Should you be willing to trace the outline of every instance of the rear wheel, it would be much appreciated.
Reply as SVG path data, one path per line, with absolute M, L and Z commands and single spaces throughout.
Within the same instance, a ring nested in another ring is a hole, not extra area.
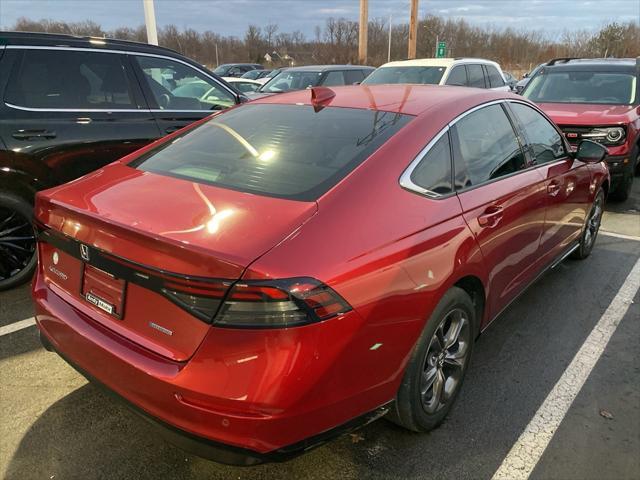
M 390 420 L 410 430 L 421 432 L 428 431 L 438 426 L 444 419 L 455 401 L 463 381 L 472 353 L 476 320 L 474 306 L 470 297 L 465 291 L 457 287 L 453 287 L 444 295 L 428 321 L 414 349 L 396 399 L 395 410 L 389 416 Z
M 601 222 L 603 213 L 604 203 L 604 193 L 601 189 L 597 194 L 595 198 L 585 224 L 578 248 L 572 253 L 571 257 L 577 259 L 584 259 L 589 256 L 594 246 Z
M 10 194 L 0 193 L 0 291 L 19 285 L 31 279 L 36 266 L 36 240 L 35 233 L 32 223 L 32 206 L 26 201 L 16 196 Z

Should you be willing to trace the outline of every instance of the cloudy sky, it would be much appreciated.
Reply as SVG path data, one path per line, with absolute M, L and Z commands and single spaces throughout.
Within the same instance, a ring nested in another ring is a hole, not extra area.
M 463 18 L 473 24 L 538 30 L 553 36 L 565 30 L 584 29 L 595 30 L 610 21 L 626 22 L 631 21 L 640 22 L 640 0 L 420 0 L 420 15 L 433 14 L 451 18 Z M 342 17 L 358 20 L 359 0 L 154 0 L 158 26 L 172 23 L 181 28 L 191 27 L 197 30 L 212 30 L 220 34 L 242 36 L 248 24 L 264 25 L 270 23 L 277 23 L 282 31 L 302 30 L 310 38 L 316 25 L 322 25 L 327 17 Z M 120 26 L 137 26 L 144 23 L 143 0 L 0 0 L 0 27 L 8 28 L 21 16 L 36 19 L 45 18 L 72 22 L 90 19 L 100 24 L 107 30 Z M 410 0 L 369 0 L 369 18 L 393 16 L 393 22 L 408 22 Z

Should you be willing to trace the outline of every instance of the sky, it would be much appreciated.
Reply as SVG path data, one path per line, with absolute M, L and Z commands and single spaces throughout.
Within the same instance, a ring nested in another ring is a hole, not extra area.
M 611 21 L 625 22 L 632 21 L 640 23 L 640 0 L 420 0 L 420 18 L 431 13 L 447 18 L 462 18 L 474 25 L 533 30 L 540 31 L 551 37 L 568 30 L 596 30 Z M 323 24 L 328 17 L 343 17 L 353 20 L 358 20 L 359 0 L 154 0 L 158 27 L 173 23 L 179 28 L 192 28 L 199 31 L 210 30 L 223 35 L 243 36 L 249 23 L 261 26 L 271 23 L 278 24 L 282 33 L 300 30 L 308 37 L 313 37 L 314 27 Z M 108 31 L 121 26 L 135 27 L 144 23 L 143 0 L 0 0 L 0 28 L 8 28 L 20 17 L 35 19 L 45 18 L 70 22 L 92 20 Z M 410 0 L 369 0 L 369 17 L 388 19 L 390 14 L 394 23 L 408 23 Z

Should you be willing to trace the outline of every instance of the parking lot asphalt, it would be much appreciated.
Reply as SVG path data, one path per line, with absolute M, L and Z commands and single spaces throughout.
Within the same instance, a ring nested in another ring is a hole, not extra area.
M 632 197 L 623 204 L 609 204 L 595 249 L 586 261 L 566 260 L 536 283 L 480 336 L 462 393 L 444 425 L 429 434 L 411 434 L 382 419 L 349 436 L 344 436 L 287 463 L 244 468 L 224 466 L 185 453 L 160 439 L 153 427 L 89 383 L 56 355 L 41 349 L 33 326 L 0 336 L 0 477 L 9 479 L 142 478 L 228 479 L 297 478 L 384 478 L 491 479 L 620 290 L 640 256 L 640 181 L 636 181 Z M 638 479 L 640 473 L 640 297 L 637 291 L 632 302 L 530 476 L 536 479 Z M 0 293 L 0 328 L 33 316 L 28 286 Z

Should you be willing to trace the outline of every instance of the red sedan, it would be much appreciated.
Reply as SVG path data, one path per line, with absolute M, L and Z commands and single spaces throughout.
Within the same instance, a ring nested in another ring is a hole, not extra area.
M 200 455 L 227 463 L 246 464 L 285 459 L 383 415 L 413 431 L 428 431 L 442 422 L 459 392 L 477 335 L 545 270 L 570 255 L 586 258 L 594 245 L 610 180 L 602 146 L 585 140 L 573 154 L 559 131 L 535 105 L 509 93 L 466 88 L 392 85 L 318 88 L 270 97 L 219 113 L 76 181 L 38 194 L 36 209 L 39 231 L 39 266 L 33 289 L 42 341 L 87 376 L 106 387 L 156 423 L 174 441 Z

